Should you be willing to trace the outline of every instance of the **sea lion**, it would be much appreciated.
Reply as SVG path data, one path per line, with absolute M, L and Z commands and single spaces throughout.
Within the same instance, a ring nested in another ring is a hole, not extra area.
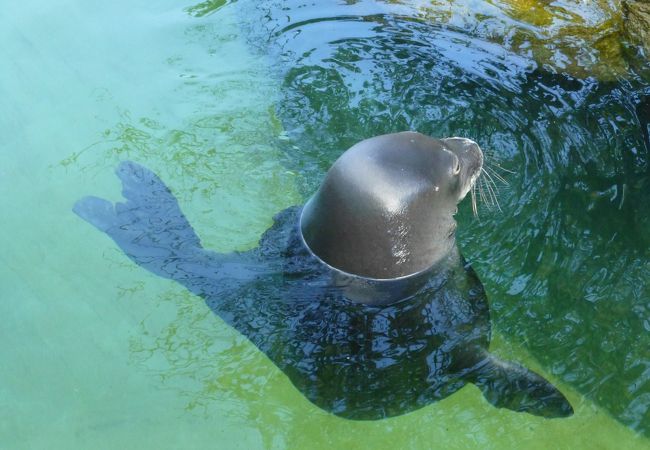
M 115 204 L 95 197 L 82 198 L 73 208 L 77 214 L 110 236 L 131 260 L 154 273 L 177 281 L 204 299 L 210 308 L 264 352 L 308 399 L 321 408 L 348 419 L 372 420 L 403 414 L 450 395 L 468 382 L 476 384 L 493 405 L 547 417 L 565 417 L 574 411 L 564 396 L 544 378 L 517 364 L 502 361 L 489 353 L 490 324 L 487 298 L 480 280 L 458 252 L 454 237 L 456 204 L 466 195 L 481 172 L 483 155 L 476 143 L 463 138 L 433 139 L 413 131 L 370 138 L 352 147 L 333 164 L 318 192 L 302 207 L 290 207 L 275 216 L 273 226 L 262 235 L 259 247 L 249 251 L 223 254 L 205 250 L 167 187 L 150 170 L 131 162 L 121 163 L 117 170 L 127 202 Z

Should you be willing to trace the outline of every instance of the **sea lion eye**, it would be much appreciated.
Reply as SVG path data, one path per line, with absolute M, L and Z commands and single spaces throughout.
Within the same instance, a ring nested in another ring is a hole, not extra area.
M 460 166 L 460 162 L 458 158 L 456 157 L 454 162 L 455 166 L 454 164 L 453 174 L 457 176 L 460 172 L 461 167 Z

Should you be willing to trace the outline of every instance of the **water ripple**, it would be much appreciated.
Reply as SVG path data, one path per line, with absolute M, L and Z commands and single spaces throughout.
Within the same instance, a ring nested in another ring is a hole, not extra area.
M 503 214 L 482 210 L 478 221 L 471 218 L 468 205 L 461 211 L 459 237 L 465 255 L 473 260 L 489 291 L 496 326 L 518 342 L 523 342 L 541 363 L 634 429 L 650 435 L 647 371 L 650 337 L 643 325 L 649 323 L 650 273 L 650 218 L 647 195 L 650 190 L 649 92 L 647 64 L 624 59 L 620 25 L 612 9 L 603 1 L 588 5 L 569 2 L 452 2 L 448 4 L 353 2 L 349 5 L 322 5 L 294 1 L 256 5 L 265 19 L 252 27 L 252 40 L 268 42 L 264 51 L 281 63 L 279 71 L 284 80 L 283 98 L 277 109 L 288 136 L 282 162 L 301 176 L 301 187 L 305 196 L 316 187 L 329 165 L 351 144 L 369 136 L 412 128 L 434 136 L 463 135 L 475 140 L 486 149 L 491 161 L 512 171 L 503 173 L 510 185 L 498 194 Z M 530 5 L 540 8 L 533 15 Z

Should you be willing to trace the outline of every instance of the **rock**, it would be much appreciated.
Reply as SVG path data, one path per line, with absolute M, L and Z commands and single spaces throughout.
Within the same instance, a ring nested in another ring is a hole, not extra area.
M 624 20 L 620 0 L 575 0 L 563 1 L 541 0 L 500 0 L 495 2 L 489 0 L 476 2 L 458 1 L 443 2 L 435 1 L 421 2 L 420 10 L 421 16 L 437 24 L 444 23 L 486 39 L 532 60 L 542 69 L 579 78 L 594 77 L 602 81 L 614 81 L 627 75 L 629 67 L 623 43 L 627 39 L 624 35 Z M 480 7 L 471 7 L 467 4 L 483 5 Z
M 650 0 L 623 0 L 623 9 L 625 33 L 630 42 L 642 47 L 646 56 L 650 56 Z

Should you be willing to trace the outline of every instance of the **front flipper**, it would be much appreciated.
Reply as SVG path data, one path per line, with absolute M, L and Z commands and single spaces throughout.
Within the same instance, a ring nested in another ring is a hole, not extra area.
M 84 197 L 74 205 L 73 212 L 111 237 L 130 259 L 146 269 L 162 277 L 176 280 L 198 295 L 210 295 L 219 286 L 230 280 L 252 279 L 263 271 L 256 259 L 246 254 L 222 254 L 206 251 L 201 246 L 200 240 L 182 212 L 176 199 L 164 183 L 153 172 L 135 163 L 126 161 L 115 170 L 123 185 L 122 193 L 127 202 L 115 203 L 96 197 Z
M 73 210 L 79 216 L 110 236 L 128 256 L 134 259 L 167 256 L 177 253 L 200 249 L 200 240 L 181 211 L 177 201 L 165 184 L 152 172 L 144 167 L 129 161 L 121 163 L 115 172 L 122 181 L 123 187 L 122 194 L 127 202 L 113 204 L 106 200 L 91 196 L 83 198 L 74 205 Z
M 472 381 L 480 388 L 485 398 L 493 405 L 500 408 L 505 408 L 519 412 L 524 412 L 548 418 L 568 417 L 573 414 L 572 406 L 560 391 L 548 381 L 541 376 L 518 364 L 501 360 L 490 354 L 486 354 Z

